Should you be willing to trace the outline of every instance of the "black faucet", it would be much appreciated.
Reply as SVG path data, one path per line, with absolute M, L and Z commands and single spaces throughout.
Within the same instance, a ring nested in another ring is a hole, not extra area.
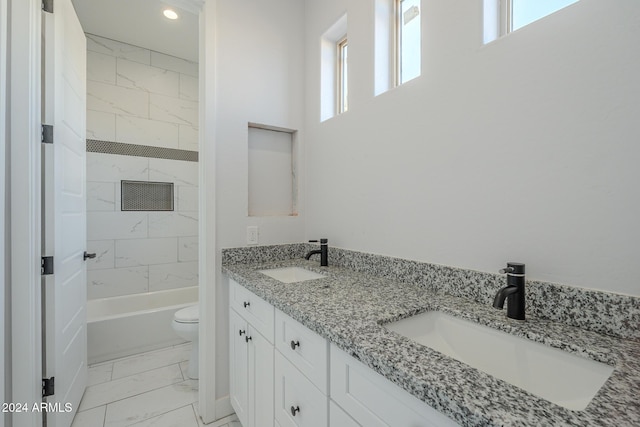
M 521 263 L 509 262 L 506 268 L 500 270 L 501 274 L 507 273 L 507 286 L 501 289 L 497 292 L 493 303 L 493 308 L 502 309 L 504 305 L 505 299 L 507 299 L 507 317 L 519 320 L 525 320 L 525 264 Z
M 320 238 L 320 250 L 313 250 L 307 253 L 305 257 L 306 260 L 309 260 L 312 255 L 316 254 L 320 254 L 321 256 L 320 266 L 328 266 L 328 239 L 324 238 Z M 310 240 L 309 243 L 317 243 L 319 240 Z

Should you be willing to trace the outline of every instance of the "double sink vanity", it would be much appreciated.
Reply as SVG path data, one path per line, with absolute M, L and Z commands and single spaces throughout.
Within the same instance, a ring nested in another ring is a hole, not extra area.
M 623 339 L 597 333 L 561 323 L 530 317 L 524 322 L 507 319 L 503 311 L 421 285 L 336 265 L 321 268 L 317 262 L 299 258 L 270 260 L 263 256 L 224 264 L 223 271 L 229 279 L 230 325 L 230 393 L 232 405 L 244 427 L 332 426 L 339 427 L 365 426 L 588 425 L 640 425 L 640 346 L 637 339 Z

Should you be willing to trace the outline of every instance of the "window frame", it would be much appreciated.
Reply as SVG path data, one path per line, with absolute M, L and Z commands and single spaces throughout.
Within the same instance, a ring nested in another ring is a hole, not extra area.
M 499 26 L 500 24 L 499 33 L 501 35 L 505 35 L 511 33 L 513 30 L 513 0 L 500 0 L 499 9 Z
M 394 49 L 393 62 L 393 82 L 395 88 L 402 84 L 401 80 L 402 48 L 402 9 L 401 4 L 403 0 L 393 0 L 394 29 L 393 34 L 393 43 Z
M 573 0 L 573 2 L 560 7 L 549 12 L 521 26 L 514 30 L 514 20 L 513 16 L 514 8 L 513 4 L 515 0 L 496 0 L 498 3 L 498 11 L 499 15 L 498 19 L 499 31 L 497 38 L 504 36 L 544 18 L 578 2 L 580 0 Z
M 348 38 L 346 34 L 336 42 L 336 111 L 338 115 L 348 111 Z
M 403 21 L 402 2 L 406 0 L 393 0 L 393 29 L 392 33 L 393 41 L 393 50 L 392 79 L 393 87 L 397 87 L 413 79 L 418 77 L 422 74 L 422 70 L 414 77 L 404 82 L 403 81 L 402 69 L 403 33 Z M 422 5 L 420 1 L 419 7 L 420 23 L 422 19 Z M 422 45 L 420 42 L 420 49 L 422 49 Z

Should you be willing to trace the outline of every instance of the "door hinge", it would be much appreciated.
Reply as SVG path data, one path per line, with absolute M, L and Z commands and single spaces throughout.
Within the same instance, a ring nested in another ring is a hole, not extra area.
M 41 274 L 44 275 L 50 275 L 54 273 L 54 261 L 53 256 L 45 256 L 41 258 Z
M 49 13 L 53 13 L 53 6 L 54 0 L 42 0 L 42 10 Z
M 54 142 L 53 126 L 44 124 L 41 127 L 41 142 L 44 143 L 48 143 L 50 144 Z
M 55 389 L 54 383 L 55 377 L 50 377 L 52 378 L 43 378 L 42 381 L 42 397 L 45 397 L 54 395 Z

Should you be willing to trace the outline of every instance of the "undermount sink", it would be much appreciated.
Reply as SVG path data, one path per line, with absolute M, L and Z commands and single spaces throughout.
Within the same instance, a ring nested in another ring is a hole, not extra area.
M 259 270 L 259 272 L 284 283 L 292 283 L 315 279 L 323 278 L 327 276 L 299 267 L 287 267 L 285 268 L 279 268 L 263 270 Z
M 430 311 L 383 326 L 388 329 L 475 368 L 556 404 L 571 410 L 583 411 L 614 370 L 612 366 L 581 357 L 570 353 L 468 321 L 437 311 Z

